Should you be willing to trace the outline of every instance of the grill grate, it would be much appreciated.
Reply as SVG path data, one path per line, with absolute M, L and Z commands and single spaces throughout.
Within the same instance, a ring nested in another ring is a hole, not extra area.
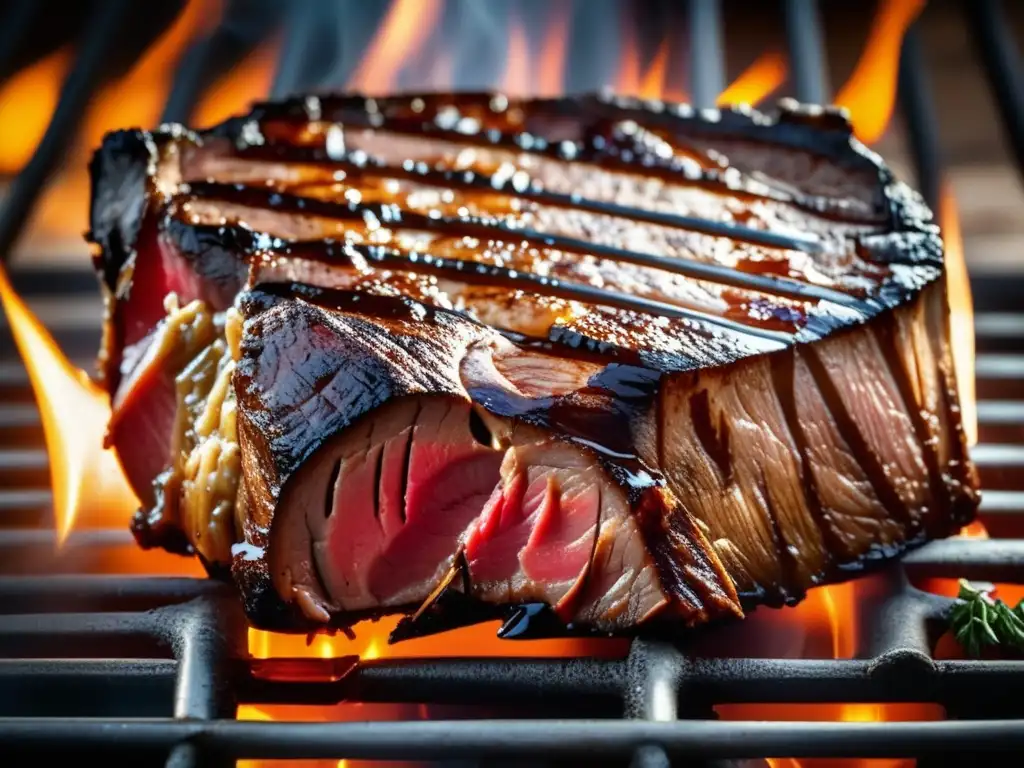
M 59 554 L 54 550 L 45 448 L 25 373 L 7 334 L 0 338 L 0 725 L 0 738 L 8 753 L 100 753 L 176 767 L 228 763 L 237 758 L 493 759 L 630 760 L 637 766 L 662 766 L 679 757 L 703 761 L 762 756 L 911 756 L 947 765 L 957 754 L 1024 752 L 1024 706 L 1017 691 L 1024 680 L 1024 661 L 933 661 L 930 652 L 950 601 L 909 586 L 922 578 L 963 576 L 982 581 L 1021 581 L 1024 539 L 944 540 L 915 551 L 882 573 L 880 599 L 864 608 L 864 659 L 696 658 L 669 644 L 635 640 L 626 659 L 417 659 L 357 663 L 356 659 L 248 660 L 240 606 L 228 587 L 202 579 L 83 575 L 135 545 L 126 530 L 84 530 L 73 533 Z M 975 279 L 979 407 L 983 444 L 974 452 L 986 490 L 981 517 L 995 537 L 1016 535 L 1024 516 L 1024 325 L 1015 284 L 997 276 Z M 305 44 L 317 18 L 300 2 L 286 19 L 266 0 L 229 2 L 220 26 L 194 44 L 176 76 L 163 116 L 186 120 L 204 87 L 283 22 L 287 30 L 274 87 L 276 93 L 309 86 L 310 52 Z M 46 136 L 0 208 L 0 253 L 8 253 L 97 85 L 103 52 L 120 32 L 125 2 L 100 3 L 90 22 Z M 237 703 L 334 703 L 342 700 L 494 708 L 496 703 L 541 715 L 572 713 L 573 719 L 444 720 L 429 722 L 260 723 L 234 720 Z M 718 722 L 710 712 L 716 702 L 935 702 L 943 706 L 950 721 L 934 723 Z M 62 276 L 66 291 L 54 296 L 52 271 L 19 269 L 13 284 L 46 318 L 46 298 L 60 311 L 51 328 L 72 359 L 86 366 L 99 338 L 93 276 L 83 267 Z M 916 30 L 909 30 L 901 53 L 898 94 L 920 187 L 933 206 L 938 202 L 942 171 L 934 104 Z M 996 2 L 968 3 L 975 35 L 1010 141 L 1024 170 L 1021 65 Z M 785 0 L 783 8 L 796 97 L 808 101 L 826 101 L 830 88 L 817 2 Z M 690 78 L 696 104 L 710 107 L 723 82 L 722 9 L 718 0 L 691 0 Z M 11 24 L 29 24 L 31 2 L 12 3 Z M 81 312 L 68 310 L 81 297 Z

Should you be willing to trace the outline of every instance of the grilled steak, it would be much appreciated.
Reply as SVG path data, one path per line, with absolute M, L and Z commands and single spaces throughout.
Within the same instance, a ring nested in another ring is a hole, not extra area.
M 797 602 L 810 586 L 837 579 L 926 540 L 951 534 L 972 518 L 979 498 L 960 423 L 951 356 L 941 240 L 927 207 L 854 138 L 841 113 L 787 103 L 773 119 L 747 109 L 698 116 L 686 107 L 602 97 L 520 102 L 489 94 L 389 98 L 315 97 L 265 105 L 202 134 L 175 127 L 110 134 L 94 158 L 91 236 L 109 307 L 101 362 L 115 409 L 108 436 L 145 506 L 132 525 L 141 544 L 197 553 L 213 572 L 232 570 L 254 624 L 304 631 L 386 611 L 423 611 L 444 595 L 499 608 L 542 603 L 564 624 L 616 632 L 660 618 L 688 626 L 739 614 L 749 605 Z

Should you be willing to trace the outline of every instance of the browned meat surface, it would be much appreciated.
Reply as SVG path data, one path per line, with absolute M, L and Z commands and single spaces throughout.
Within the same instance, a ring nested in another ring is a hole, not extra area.
M 835 580 L 923 541 L 953 533 L 973 516 L 978 496 L 960 425 L 950 350 L 941 239 L 921 201 L 853 138 L 838 114 L 786 105 L 776 120 L 736 110 L 701 119 L 685 108 L 595 97 L 518 103 L 492 94 L 381 99 L 346 96 L 268 104 L 201 135 L 180 128 L 112 134 L 95 156 L 92 233 L 109 308 L 102 362 L 115 409 L 109 437 L 146 506 L 132 525 L 141 543 L 197 552 L 214 572 L 231 567 L 254 623 L 304 630 L 394 609 L 420 612 L 446 593 L 461 592 L 487 607 L 544 604 L 564 624 L 614 631 L 666 619 L 689 626 L 742 612 L 743 604 L 793 602 L 814 584 Z

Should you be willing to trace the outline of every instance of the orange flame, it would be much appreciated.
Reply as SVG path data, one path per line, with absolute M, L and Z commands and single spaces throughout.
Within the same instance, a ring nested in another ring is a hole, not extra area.
M 941 720 L 945 716 L 942 707 L 932 703 L 868 703 L 767 704 L 727 704 L 714 707 L 721 718 L 732 720 L 879 722 Z M 830 635 L 832 658 L 856 658 L 858 604 L 865 586 L 863 580 L 811 589 L 804 601 L 794 609 L 783 609 L 791 621 L 803 626 L 808 636 L 814 635 L 823 622 Z M 773 768 L 912 768 L 914 760 L 897 759 L 822 759 L 776 757 L 766 761 Z
M 87 519 L 91 524 L 124 523 L 138 506 L 138 502 L 127 483 L 115 453 L 101 448 L 101 439 L 110 416 L 109 398 L 82 371 L 76 368 L 64 357 L 55 341 L 13 289 L 5 272 L 0 268 L 0 300 L 9 321 L 15 342 L 26 367 L 39 407 L 49 458 L 58 542 L 63 543 L 78 519 Z
M 647 71 L 640 82 L 637 95 L 643 99 L 658 99 L 662 98 L 665 86 L 669 51 L 668 39 L 666 37 L 661 43 L 656 54 Z
M 379 94 L 392 88 L 402 65 L 420 50 L 440 16 L 443 4 L 438 0 L 395 0 L 375 35 L 357 70 L 349 82 L 349 87 L 366 93 Z
M 788 67 L 786 57 L 779 52 L 771 51 L 764 53 L 745 70 L 718 96 L 717 105 L 722 106 L 744 104 L 756 105 L 784 83 L 788 75 Z
M 856 136 L 869 145 L 881 138 L 889 122 L 895 101 L 900 52 L 904 33 L 925 6 L 925 0 L 883 0 L 874 19 L 867 42 L 855 69 L 835 99 L 835 103 L 849 109 Z
M 564 77 L 567 42 L 569 38 L 569 8 L 565 6 L 558 9 L 553 19 L 547 27 L 538 61 L 539 73 L 537 77 L 537 95 L 541 97 L 553 97 L 561 95 L 564 90 Z
M 0 89 L 0 173 L 14 173 L 28 161 L 45 130 L 58 99 L 60 87 L 72 59 L 72 52 L 68 49 L 60 49 L 15 75 Z
M 950 313 L 950 331 L 963 426 L 969 445 L 977 444 L 978 432 L 975 374 L 975 346 L 973 304 L 956 199 L 948 183 L 944 183 L 941 188 L 938 215 L 944 237 L 947 290 Z
M 530 79 L 529 62 L 530 56 L 528 40 L 525 28 L 520 21 L 514 20 L 510 28 L 505 71 L 501 81 L 503 90 L 510 95 L 517 96 L 523 96 L 528 95 L 530 88 Z
M 645 99 L 665 99 L 673 101 L 685 101 L 687 97 L 683 90 L 667 87 L 667 81 L 669 58 L 671 50 L 669 37 L 663 39 L 652 61 L 645 71 L 641 71 L 640 58 L 640 47 L 631 24 L 627 25 L 622 34 L 622 47 L 617 75 L 614 87 L 617 92 L 624 95 L 630 95 Z
M 194 122 L 199 127 L 211 126 L 246 110 L 254 99 L 260 98 L 269 92 L 279 45 L 277 41 L 271 41 L 258 47 L 233 69 L 216 82 L 212 86 L 200 101 L 195 111 Z

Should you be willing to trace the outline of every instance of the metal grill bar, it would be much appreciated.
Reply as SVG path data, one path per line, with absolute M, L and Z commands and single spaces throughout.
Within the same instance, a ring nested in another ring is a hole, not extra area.
M 968 0 L 964 5 L 974 32 L 973 39 L 976 45 L 976 49 L 985 69 L 1002 118 L 1005 130 L 1020 171 L 1024 175 L 1024 72 L 1020 55 L 1012 36 L 1011 28 L 998 0 Z
M 42 9 L 42 5 L 34 0 L 17 0 L 13 2 L 8 2 L 3 16 L 0 20 L 0 79 L 6 78 L 11 67 L 11 63 L 18 51 L 19 45 L 39 13 Z
M 79 126 L 90 99 L 98 84 L 102 68 L 119 32 L 130 5 L 130 0 L 107 0 L 94 3 L 95 9 L 83 34 L 83 43 L 65 83 L 50 122 L 32 158 L 15 180 L 0 212 L 0 261 L 6 259 L 21 231 L 45 183 L 61 158 Z
M 310 84 L 304 82 L 304 74 L 311 52 L 308 46 L 310 40 L 314 38 L 320 17 L 316 2 L 293 2 L 289 10 L 286 26 L 285 40 L 278 60 L 278 64 L 270 94 L 272 98 L 283 98 L 298 92 Z
M 649 744 L 660 744 L 672 757 L 755 757 L 784 754 L 800 758 L 825 754 L 838 757 L 939 757 L 967 750 L 988 755 L 1017 752 L 1023 747 L 1020 721 L 1004 720 L 949 722 L 794 722 L 780 723 L 764 722 L 565 720 L 481 720 L 469 721 L 307 723 L 235 721 L 130 720 L 3 718 L 0 722 L 7 750 L 53 751 L 55 745 L 75 744 L 76 751 L 90 752 L 101 749 L 111 754 L 146 749 L 168 749 L 187 741 L 218 755 L 235 759 L 331 759 L 339 757 L 384 760 L 510 757 L 562 758 L 627 757 Z
M 715 106 L 718 97 L 725 87 L 724 55 L 722 41 L 723 37 L 720 0 L 690 0 L 690 73 L 693 106 L 698 109 L 709 109 Z
M 903 43 L 899 65 L 898 91 L 900 103 L 907 124 L 913 161 L 917 177 L 917 187 L 934 210 L 938 204 L 941 180 L 940 171 L 942 166 L 937 129 L 938 121 L 931 86 L 924 66 L 916 22 L 907 30 Z
M 211 33 L 193 43 L 177 63 L 175 77 L 161 118 L 162 122 L 188 122 L 200 96 L 208 84 L 233 67 L 257 44 L 272 32 L 287 4 L 273 0 L 227 0 L 222 18 Z M 300 4 L 309 1 L 300 0 Z
M 821 25 L 817 0 L 784 0 L 784 8 L 787 38 L 793 74 L 794 94 L 799 101 L 807 103 L 823 104 L 828 102 L 831 91 L 821 32 Z

